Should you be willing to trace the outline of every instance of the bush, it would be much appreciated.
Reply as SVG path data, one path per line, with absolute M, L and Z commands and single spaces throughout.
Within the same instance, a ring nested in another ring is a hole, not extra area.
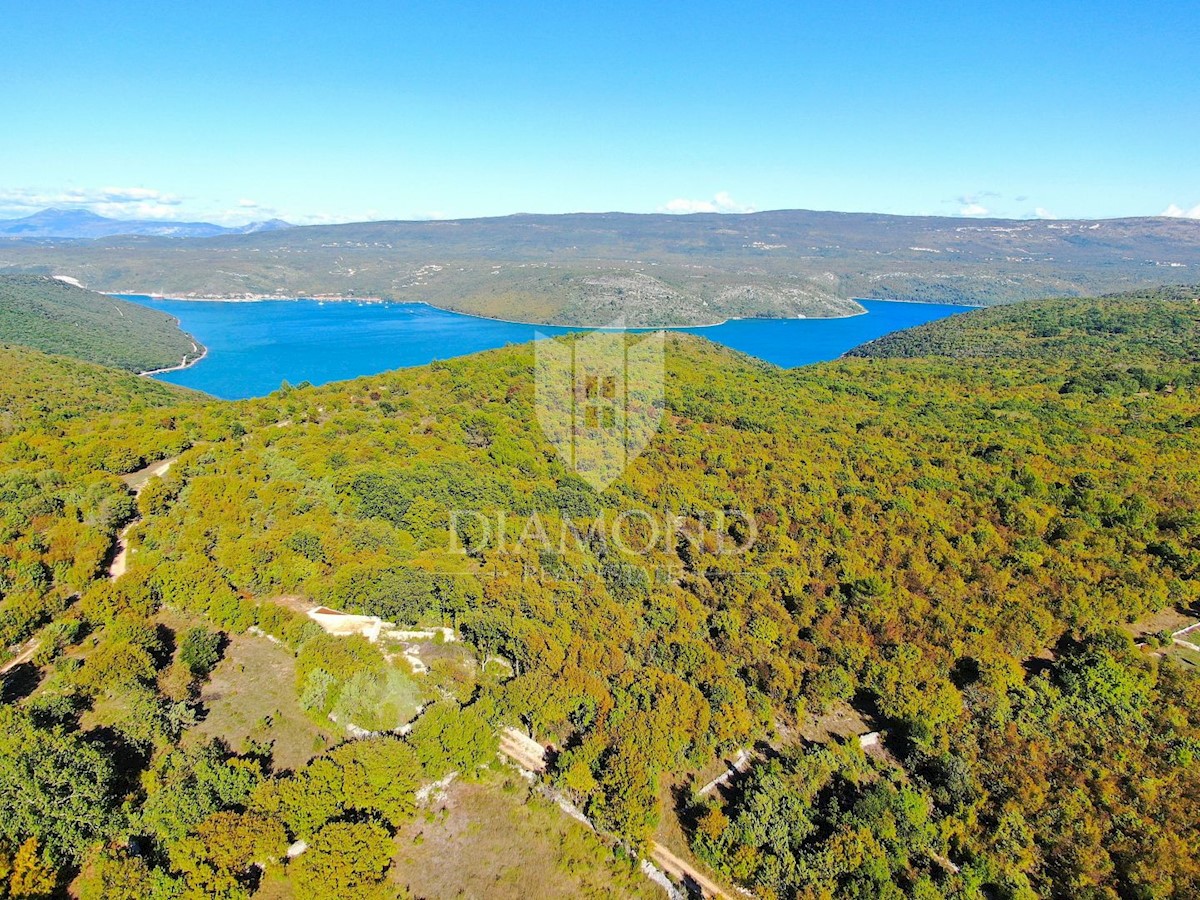
M 206 678 L 221 659 L 224 640 L 224 636 L 219 632 L 212 632 L 202 627 L 196 627 L 189 630 L 180 642 L 179 651 L 179 660 L 195 678 L 202 680 Z

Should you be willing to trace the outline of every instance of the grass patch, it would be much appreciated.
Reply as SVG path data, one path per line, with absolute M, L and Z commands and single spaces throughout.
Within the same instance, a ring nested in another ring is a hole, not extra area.
M 1174 658 L 1181 663 L 1184 667 L 1193 671 L 1200 672 L 1200 654 L 1190 649 L 1176 644 L 1166 651 L 1168 655 Z
M 496 775 L 482 783 L 453 782 L 433 807 L 396 835 L 399 852 L 392 879 L 407 886 L 416 897 L 486 897 L 490 900 L 539 900 L 543 898 L 614 896 L 629 898 L 661 898 L 662 892 L 645 878 L 631 861 L 618 857 L 598 836 L 565 815 L 557 806 L 534 794 L 516 776 Z
M 295 689 L 295 660 L 289 650 L 262 637 L 246 634 L 231 636 L 223 659 L 201 691 L 201 700 L 207 712 L 204 721 L 187 733 L 183 743 L 201 743 L 219 737 L 235 750 L 245 750 L 251 743 L 270 744 L 275 769 L 297 769 L 340 739 L 332 731 L 318 727 L 299 706 Z

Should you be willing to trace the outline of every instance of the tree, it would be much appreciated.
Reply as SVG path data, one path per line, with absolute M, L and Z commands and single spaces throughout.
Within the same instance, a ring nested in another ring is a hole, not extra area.
M 179 646 L 179 659 L 187 668 L 195 679 L 204 680 L 220 660 L 224 638 L 220 632 L 213 632 L 201 627 L 193 627 L 186 632 Z
M 39 845 L 36 838 L 30 837 L 22 843 L 13 859 L 9 886 L 10 896 L 15 900 L 42 900 L 51 896 L 57 881 L 57 874 L 55 868 L 47 862 L 39 851 Z
M 341 768 L 343 779 L 342 794 L 346 808 L 378 813 L 392 828 L 397 828 L 410 819 L 415 811 L 415 792 L 420 774 L 420 764 L 413 749 L 397 737 L 373 737 L 349 742 L 335 749 L 330 755 L 331 761 Z
M 382 885 L 391 861 L 394 849 L 387 831 L 378 825 L 366 823 L 334 822 L 326 825 L 317 833 L 306 851 L 292 863 L 297 895 L 302 900 L 339 900 L 343 898 L 369 896 Z
M 76 885 L 78 889 L 80 900 L 177 900 L 182 894 L 184 887 L 178 880 L 160 869 L 153 868 L 141 857 L 132 855 L 126 849 L 112 849 L 104 848 L 94 853 L 85 866 Z
M 143 779 L 146 798 L 138 818 L 140 826 L 164 846 L 179 841 L 192 829 L 216 812 L 244 807 L 255 788 L 262 780 L 261 766 L 257 761 L 230 757 L 222 745 L 214 742 L 188 749 L 174 748 L 158 756 Z
M 292 776 L 276 779 L 262 784 L 250 800 L 252 809 L 283 821 L 293 835 L 302 840 L 309 840 L 325 823 L 341 814 L 344 808 L 343 775 L 338 765 L 329 758 L 321 757 L 310 762 L 304 769 Z
M 288 846 L 287 836 L 281 824 L 258 813 L 218 812 L 205 819 L 187 836 L 169 847 L 170 859 L 173 867 L 182 874 L 190 887 L 217 896 L 226 894 L 248 881 L 253 869 L 262 870 L 283 856 Z
M 45 731 L 34 726 L 24 714 L 9 707 L 0 707 L 0 810 L 0 834 L 13 845 L 32 836 L 37 838 L 41 847 L 56 861 L 80 861 L 86 848 L 106 838 L 121 828 L 122 816 L 115 797 L 112 764 L 102 751 L 75 735 L 56 731 Z
M 427 708 L 416 722 L 409 738 L 419 760 L 427 773 L 437 777 L 451 770 L 456 770 L 465 775 L 470 775 L 480 766 L 494 759 L 498 749 L 498 740 L 495 730 L 475 705 L 461 708 L 452 703 L 443 701 Z
M 151 478 L 143 487 L 138 496 L 137 503 L 140 514 L 144 517 L 158 515 L 166 511 L 174 498 L 174 490 L 161 478 Z
M 333 709 L 333 715 L 339 723 L 346 725 L 352 724 L 367 731 L 393 731 L 405 725 L 416 714 L 422 690 L 412 678 L 396 669 L 389 669 L 382 673 L 367 671 L 357 672 L 342 686 Z

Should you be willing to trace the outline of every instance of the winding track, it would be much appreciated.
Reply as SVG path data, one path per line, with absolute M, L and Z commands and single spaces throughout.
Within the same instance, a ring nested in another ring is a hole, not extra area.
M 158 461 L 124 477 L 126 483 L 137 497 L 153 478 L 161 477 L 168 471 L 178 458 L 176 457 Z M 126 573 L 128 562 L 128 534 L 137 523 L 136 518 L 120 531 L 116 545 L 117 551 L 109 567 L 109 581 L 115 581 Z
M 717 900 L 732 900 L 731 895 L 685 860 L 681 859 L 661 844 L 651 841 L 649 845 L 651 859 L 676 880 L 699 888 L 702 897 Z M 546 768 L 546 748 L 515 728 L 502 729 L 500 736 L 500 751 L 526 771 L 542 774 Z

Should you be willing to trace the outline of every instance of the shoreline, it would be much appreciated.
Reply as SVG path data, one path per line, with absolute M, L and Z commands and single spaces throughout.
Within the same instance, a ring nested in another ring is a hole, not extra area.
M 192 338 L 193 353 L 199 352 L 199 355 L 189 361 L 186 354 L 180 364 L 174 366 L 152 370 L 142 371 L 135 374 L 141 377 L 150 377 L 173 372 L 185 370 L 195 365 L 207 357 L 209 350 L 206 346 L 201 346 Z
M 169 302 L 239 303 L 314 301 L 320 303 L 354 302 L 372 304 L 420 305 L 439 311 L 494 322 L 538 328 L 566 329 L 572 331 L 683 331 L 717 327 L 738 321 L 811 321 L 847 319 L 869 314 L 868 309 L 843 315 L 825 316 L 730 316 L 718 321 L 695 324 L 626 326 L 562 324 L 502 318 L 435 305 L 425 300 L 401 300 L 367 297 L 323 295 L 307 296 L 247 295 L 236 297 L 183 297 L 159 293 L 142 293 L 109 291 L 106 295 L 126 298 L 138 296 Z M 917 305 L 951 306 L 973 309 L 986 308 L 981 304 L 945 303 L 911 299 L 867 297 L 853 297 L 848 299 L 861 305 L 863 301 Z M 162 371 L 175 371 L 193 365 L 201 360 L 204 355 L 190 363 Z
M 354 302 L 378 304 L 391 303 L 422 303 L 426 301 L 409 301 L 389 300 L 379 297 L 367 297 L 336 295 L 316 295 L 296 296 L 256 294 L 233 296 L 183 296 L 154 292 L 119 290 L 117 291 L 101 291 L 104 295 L 122 298 L 139 297 L 177 302 L 235 303 L 275 302 L 295 302 L 308 300 L 320 302 Z

